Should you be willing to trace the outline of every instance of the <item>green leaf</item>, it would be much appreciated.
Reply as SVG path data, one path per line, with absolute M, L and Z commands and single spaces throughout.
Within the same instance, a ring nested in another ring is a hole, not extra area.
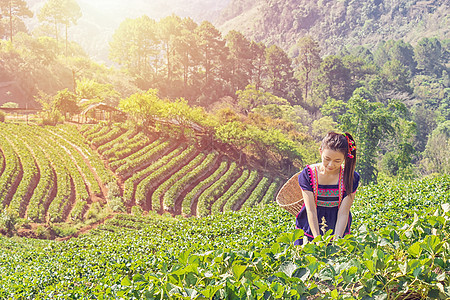
M 424 240 L 425 241 L 419 245 L 425 250 L 431 254 L 437 254 L 443 250 L 442 248 L 443 244 L 438 236 L 432 235 L 431 236 L 427 236 Z
M 290 234 L 288 233 L 284 233 L 275 240 L 279 243 L 281 243 L 290 244 L 291 240 Z
M 241 278 L 243 274 L 247 268 L 247 266 L 236 263 L 237 264 L 233 264 L 232 268 L 232 272 L 236 280 L 239 281 Z
M 129 276 L 126 276 L 122 279 L 121 284 L 123 286 L 131 286 L 132 284 L 129 278 L 127 277 Z
M 209 286 L 205 289 L 201 291 L 201 294 L 205 296 L 206 298 L 211 299 L 212 299 L 217 292 L 218 291 L 222 288 L 220 285 L 215 285 L 217 286 Z
M 143 275 L 138 273 L 139 274 L 135 274 L 133 277 L 133 281 L 136 282 L 145 282 L 147 281 Z
M 295 229 L 293 233 L 292 239 L 291 242 L 294 242 L 299 239 L 303 237 L 304 235 L 304 231 L 301 229 Z
M 371 260 L 365 260 L 367 261 L 363 261 L 363 263 L 371 273 L 375 273 L 375 265 L 373 261 Z
M 181 252 L 179 256 L 179 262 L 182 264 L 187 264 L 188 262 L 189 257 L 191 253 L 191 251 L 189 248 L 188 250 Z
M 296 277 L 301 279 L 302 281 L 306 281 L 311 273 L 309 268 L 305 268 L 303 267 L 295 270 L 295 271 L 292 275 L 292 277 Z
M 290 278 L 298 267 L 296 264 L 290 261 L 287 261 L 282 263 L 279 269 L 279 271 L 284 273 Z
M 422 267 L 420 267 L 416 268 L 413 272 L 413 276 L 417 278 L 421 273 L 422 271 Z
M 413 244 L 408 248 L 408 253 L 417 258 L 420 256 L 422 250 L 421 247 L 420 242 L 417 242 Z

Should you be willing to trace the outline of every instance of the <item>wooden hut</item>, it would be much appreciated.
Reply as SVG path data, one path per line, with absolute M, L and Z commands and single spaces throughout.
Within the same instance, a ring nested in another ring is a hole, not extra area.
M 101 121 L 114 121 L 122 119 L 126 119 L 126 113 L 116 108 L 111 106 L 104 103 L 95 103 L 90 105 L 85 109 L 81 112 L 82 122 L 85 123 Z

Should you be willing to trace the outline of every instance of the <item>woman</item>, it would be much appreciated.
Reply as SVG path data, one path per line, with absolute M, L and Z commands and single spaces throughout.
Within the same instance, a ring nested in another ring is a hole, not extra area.
M 334 132 L 330 132 L 325 136 L 319 149 L 322 161 L 321 163 L 306 166 L 299 175 L 298 180 L 302 191 L 304 202 L 303 206 L 296 218 L 296 227 L 303 230 L 310 241 L 319 235 L 324 233 L 319 231 L 319 222 L 326 222 L 326 230 L 331 229 L 336 236 L 341 237 L 349 233 L 352 219 L 350 211 L 359 182 L 360 175 L 355 171 L 356 153 L 356 147 L 354 139 L 349 133 L 339 134 Z M 302 244 L 302 240 L 297 240 L 295 244 L 299 245 Z

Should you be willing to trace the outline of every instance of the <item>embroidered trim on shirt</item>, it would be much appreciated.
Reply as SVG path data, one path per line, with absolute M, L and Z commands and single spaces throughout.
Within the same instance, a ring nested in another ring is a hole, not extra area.
M 318 200 L 317 202 L 317 206 L 326 207 L 335 207 L 339 206 L 339 201 L 324 201 Z

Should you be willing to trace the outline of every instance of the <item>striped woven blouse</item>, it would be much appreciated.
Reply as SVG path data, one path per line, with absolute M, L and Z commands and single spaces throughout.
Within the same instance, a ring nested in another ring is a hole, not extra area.
M 339 204 L 339 184 L 331 185 L 323 185 L 319 184 L 318 186 L 317 205 L 324 207 L 337 207 Z M 307 165 L 299 175 L 299 184 L 302 189 L 313 192 L 313 175 L 310 168 Z M 356 192 L 360 180 L 360 176 L 355 170 L 353 185 L 353 192 Z M 344 187 L 344 191 L 342 199 L 346 197 L 347 193 Z

